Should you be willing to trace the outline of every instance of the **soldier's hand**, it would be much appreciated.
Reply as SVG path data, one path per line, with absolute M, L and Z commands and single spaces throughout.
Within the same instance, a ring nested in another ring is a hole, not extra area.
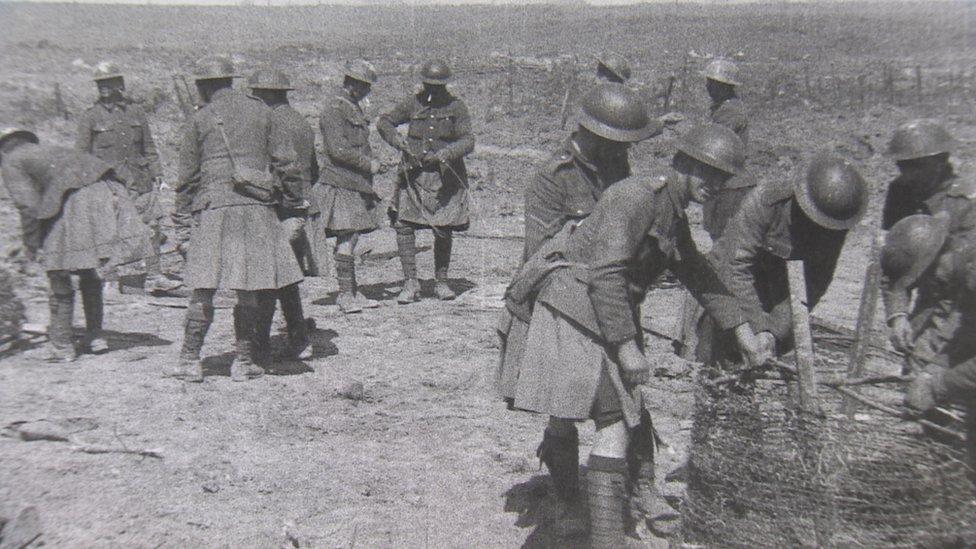
M 913 411 L 920 414 L 927 412 L 935 408 L 938 404 L 933 390 L 933 375 L 921 371 L 909 385 L 904 400 L 904 404 Z
M 738 346 L 740 351 L 750 366 L 755 367 L 760 367 L 766 364 L 772 357 L 772 352 L 764 348 L 748 323 L 744 323 L 734 329 Z
M 631 384 L 643 384 L 647 382 L 650 376 L 651 370 L 650 364 L 635 342 L 631 340 L 621 344 L 617 354 L 621 371 L 626 380 Z
M 302 217 L 291 217 L 286 219 L 282 223 L 283 229 L 290 243 L 298 241 L 301 237 L 305 221 Z
M 889 338 L 892 345 L 898 352 L 908 352 L 912 346 L 912 329 L 907 317 L 902 314 L 893 318 L 889 323 Z

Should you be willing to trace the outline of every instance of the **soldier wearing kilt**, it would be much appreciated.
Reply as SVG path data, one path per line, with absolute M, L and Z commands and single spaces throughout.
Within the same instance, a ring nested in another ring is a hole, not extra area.
M 196 87 L 205 105 L 192 115 L 183 131 L 174 222 L 179 227 L 178 242 L 187 259 L 185 282 L 192 291 L 186 319 L 184 339 L 178 362 L 166 375 L 198 382 L 203 380 L 200 352 L 214 315 L 213 299 L 217 289 L 236 290 L 238 299 L 234 309 L 235 359 L 231 367 L 231 379 L 241 381 L 263 374 L 264 370 L 255 364 L 253 353 L 258 310 L 274 299 L 279 289 L 301 282 L 303 275 L 287 236 L 303 223 L 297 216 L 280 221 L 276 209 L 280 204 L 284 211 L 302 212 L 301 181 L 291 137 L 275 121 L 270 108 L 233 89 L 234 66 L 228 57 L 212 56 L 199 60 L 195 72 Z
M 525 233 L 523 263 L 566 225 L 587 218 L 607 188 L 630 175 L 628 152 L 631 144 L 660 133 L 661 123 L 649 118 L 639 97 L 622 85 L 607 83 L 592 89 L 581 103 L 577 129 L 537 173 L 525 190 Z M 536 454 L 549 470 L 560 502 L 564 510 L 557 527 L 564 534 L 571 534 L 579 525 L 572 515 L 578 493 L 578 432 L 574 422 L 551 417 Z M 513 401 L 530 318 L 528 312 L 504 310 L 499 329 L 503 348 L 496 378 L 499 393 L 510 405 Z
M 110 164 L 126 186 L 143 220 L 152 230 L 152 252 L 146 259 L 147 285 L 150 290 L 164 292 L 176 289 L 181 284 L 162 275 L 160 260 L 160 248 L 165 239 L 160 228 L 160 222 L 164 215 L 159 205 L 159 189 L 162 182 L 162 170 L 146 113 L 143 108 L 126 97 L 124 75 L 114 63 L 102 62 L 96 66 L 93 77 L 98 89 L 99 97 L 96 103 L 90 107 L 79 117 L 76 142 L 76 149 L 92 154 Z
M 377 78 L 375 69 L 367 61 L 349 61 L 345 67 L 343 84 L 320 115 L 319 124 L 323 139 L 324 163 L 319 182 L 313 189 L 313 200 L 321 212 L 314 224 L 315 233 L 337 238 L 334 257 L 339 291 L 337 303 L 343 314 L 355 313 L 378 305 L 375 301 L 365 298 L 358 290 L 355 270 L 354 253 L 359 235 L 371 232 L 379 227 L 379 198 L 373 188 L 373 176 L 379 169 L 379 162 L 374 158 L 369 142 L 369 122 L 360 103 L 369 93 Z
M 311 217 L 318 212 L 308 201 L 311 183 L 318 179 L 319 169 L 315 151 L 314 131 L 301 113 L 289 104 L 287 92 L 293 89 L 286 74 L 280 70 L 262 69 L 252 75 L 248 83 L 252 96 L 261 101 L 272 110 L 272 124 L 290 137 L 295 150 L 300 176 L 301 196 L 305 202 L 302 207 L 290 209 L 278 204 L 277 210 L 278 216 L 290 228 L 289 241 L 304 274 L 311 276 L 318 274 L 318 264 L 306 230 L 306 216 Z M 288 336 L 287 356 L 300 360 L 306 360 L 312 357 L 313 351 L 308 335 L 308 325 L 304 316 L 299 285 L 295 283 L 279 289 L 275 300 L 267 300 L 263 303 L 257 322 L 255 338 L 258 356 L 261 362 L 266 361 L 271 353 L 270 336 L 275 309 L 275 301 L 280 301 Z
M 589 217 L 577 224 L 568 224 L 523 265 L 506 295 L 509 307 L 533 310 L 513 399 L 514 408 L 574 421 L 595 420 L 597 431 L 588 463 L 587 501 L 590 512 L 590 543 L 592 547 L 624 547 L 624 491 L 631 434 L 623 421 L 623 399 L 631 397 L 621 393 L 612 380 L 620 372 L 632 386 L 646 382 L 651 368 L 644 355 L 639 306 L 652 282 L 669 267 L 725 329 L 733 329 L 743 352 L 757 365 L 766 358 L 730 291 L 695 246 L 684 211 L 691 199 L 700 202 L 715 190 L 715 167 L 679 152 L 672 164 L 675 170 L 649 180 L 628 179 L 606 189 Z M 644 419 L 640 430 L 651 430 Z
M 469 225 L 470 198 L 464 157 L 473 151 L 475 144 L 468 110 L 463 101 L 446 90 L 453 74 L 445 61 L 428 61 L 421 69 L 423 87 L 420 92 L 408 97 L 378 119 L 377 127 L 382 139 L 403 153 L 391 212 L 397 234 L 397 245 L 405 280 L 397 302 L 404 304 L 419 300 L 420 287 L 416 270 L 416 229 L 434 229 L 435 295 L 442 300 L 454 299 L 455 295 L 447 283 L 451 255 L 453 231 L 465 231 Z M 407 137 L 401 137 L 396 128 L 408 123 Z
M 0 131 L 0 161 L 4 183 L 21 216 L 24 245 L 29 258 L 37 258 L 48 274 L 50 319 L 49 332 L 49 359 L 68 363 L 76 357 L 72 332 L 74 297 L 71 275 L 79 275 L 86 326 L 82 349 L 93 352 L 107 351 L 107 344 L 101 335 L 103 316 L 102 283 L 99 272 L 120 264 L 143 258 L 148 246 L 149 230 L 143 223 L 122 182 L 109 164 L 91 155 L 66 148 L 39 144 L 35 134 L 22 129 L 7 128 Z

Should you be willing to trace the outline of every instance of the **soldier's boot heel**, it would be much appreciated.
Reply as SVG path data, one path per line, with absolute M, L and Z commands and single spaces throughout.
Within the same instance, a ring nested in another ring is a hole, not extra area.
M 419 301 L 420 299 L 420 284 L 418 279 L 409 279 L 404 282 L 403 286 L 397 298 L 397 302 L 400 304 L 407 304 Z

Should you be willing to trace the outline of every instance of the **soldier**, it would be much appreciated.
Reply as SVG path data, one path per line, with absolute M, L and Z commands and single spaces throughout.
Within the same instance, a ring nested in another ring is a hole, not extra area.
M 103 316 L 102 281 L 97 270 L 105 269 L 134 258 L 142 259 L 148 245 L 149 232 L 111 165 L 89 154 L 66 148 L 40 144 L 36 135 L 26 130 L 15 128 L 0 129 L 0 162 L 4 184 L 21 217 L 24 247 L 30 260 L 38 259 L 46 271 L 49 284 L 50 323 L 48 352 L 50 361 L 70 362 L 76 359 L 72 330 L 74 292 L 71 276 L 78 275 L 86 324 L 81 350 L 94 353 L 105 352 L 109 346 L 101 335 Z
M 447 86 L 453 74 L 445 61 L 436 60 L 425 63 L 421 69 L 422 91 L 404 99 L 377 121 L 377 128 L 384 141 L 403 153 L 391 213 L 397 234 L 397 247 L 405 278 L 404 285 L 397 299 L 398 303 L 405 304 L 419 300 L 420 285 L 416 273 L 416 229 L 430 229 L 434 230 L 435 295 L 442 300 L 454 300 L 455 294 L 448 284 L 448 272 L 451 255 L 453 231 L 465 231 L 469 225 L 469 208 L 468 181 L 464 158 L 474 150 L 470 116 L 464 102 L 449 92 Z M 405 138 L 398 133 L 397 126 L 410 124 Z
M 165 239 L 160 227 L 160 221 L 164 215 L 158 203 L 160 186 L 162 182 L 162 171 L 146 113 L 143 108 L 126 97 L 124 75 L 114 63 L 102 62 L 95 67 L 93 79 L 97 85 L 99 97 L 95 104 L 87 109 L 79 118 L 76 146 L 78 150 L 92 154 L 111 165 L 121 180 L 125 182 L 130 194 L 145 222 L 152 231 L 152 253 L 146 258 L 147 278 L 147 290 L 165 292 L 176 289 L 181 284 L 162 275 L 160 260 L 160 248 Z
M 618 54 L 611 52 L 606 52 L 596 57 L 597 64 L 596 73 L 597 81 L 602 81 L 622 84 L 628 81 L 631 76 L 631 69 L 629 64 L 625 58 Z
M 726 279 L 766 349 L 784 351 L 792 346 L 791 308 L 786 264 L 788 260 L 803 260 L 807 291 L 805 302 L 811 310 L 824 295 L 833 277 L 835 267 L 847 234 L 862 219 L 868 204 L 868 188 L 856 169 L 845 160 L 826 153 L 819 153 L 811 159 L 805 171 L 791 182 L 777 180 L 761 184 L 747 199 L 709 255 Z M 708 319 L 704 321 L 697 359 L 704 363 L 726 369 L 741 361 L 728 334 L 717 329 L 714 320 Z
M 235 382 L 262 375 L 264 370 L 254 363 L 253 351 L 258 310 L 273 302 L 278 290 L 302 281 L 302 273 L 288 239 L 301 227 L 301 180 L 296 156 L 290 135 L 276 121 L 268 107 L 233 89 L 234 67 L 229 58 L 211 55 L 198 61 L 195 71 L 195 83 L 204 105 L 190 117 L 183 130 L 174 218 L 179 246 L 187 258 L 185 282 L 192 291 L 186 317 L 184 340 L 177 365 L 166 374 L 198 383 L 204 379 L 199 355 L 214 314 L 213 297 L 219 287 L 237 291 L 234 322 L 236 356 L 229 372 Z M 296 216 L 280 222 L 275 209 L 280 206 L 281 211 L 297 211 Z
M 627 151 L 630 145 L 659 133 L 662 127 L 658 121 L 649 118 L 639 97 L 620 84 L 605 84 L 595 88 L 583 99 L 577 129 L 537 173 L 525 192 L 525 234 L 523 262 L 560 231 L 566 223 L 576 222 L 588 216 L 606 189 L 611 185 L 630 175 Z M 548 466 L 560 501 L 569 513 L 578 494 L 578 433 L 574 422 L 551 417 L 536 455 Z M 528 329 L 529 315 L 513 316 L 506 310 L 501 327 L 503 346 L 497 379 L 500 394 L 510 404 L 514 398 L 519 365 Z
M 737 96 L 735 87 L 741 84 L 738 79 L 738 67 L 729 59 L 717 58 L 708 63 L 703 73 L 706 79 L 706 89 L 712 101 L 710 108 L 710 118 L 711 122 L 727 127 L 735 132 L 744 143 L 748 143 L 748 119 L 742 102 Z
M 316 231 L 321 231 L 325 236 L 336 237 L 335 261 L 339 292 L 337 303 L 342 313 L 354 313 L 379 305 L 358 292 L 354 259 L 354 252 L 360 234 L 370 233 L 379 227 L 378 212 L 379 198 L 373 188 L 373 176 L 381 167 L 374 157 L 369 142 L 369 122 L 360 103 L 369 93 L 377 78 L 375 69 L 367 61 L 350 61 L 345 67 L 343 84 L 321 115 L 319 124 L 323 139 L 325 166 L 319 185 L 315 186 L 314 197 L 322 212 L 316 225 Z
M 919 214 L 910 215 L 895 224 L 887 235 L 882 253 L 881 264 L 885 277 L 892 282 L 893 287 L 911 290 L 927 286 L 944 288 L 944 300 L 935 306 L 951 311 L 943 331 L 945 338 L 938 354 L 917 358 L 924 366 L 919 365 L 915 379 L 909 386 L 905 398 L 905 404 L 921 415 L 937 421 L 935 406 L 957 402 L 967 407 L 966 420 L 967 442 L 970 466 L 976 470 L 976 370 L 976 338 L 972 338 L 972 327 L 976 321 L 976 234 L 960 235 L 965 237 L 949 240 L 950 220 L 945 211 L 934 216 Z
M 301 182 L 301 195 L 305 201 L 300 209 L 287 209 L 279 204 L 277 213 L 280 220 L 293 219 L 305 221 L 305 216 L 311 216 L 318 212 L 308 202 L 312 182 L 318 180 L 319 170 L 315 152 L 314 131 L 303 116 L 289 104 L 287 92 L 293 89 L 286 74 L 278 70 L 264 69 L 255 72 L 247 82 L 253 96 L 271 108 L 274 125 L 282 129 L 290 137 L 296 153 Z M 299 360 L 306 360 L 312 357 L 312 347 L 309 341 L 298 282 L 281 288 L 277 294 L 286 323 L 289 343 L 288 355 Z M 270 354 L 270 333 L 273 321 L 275 301 L 271 300 L 259 313 L 255 334 L 256 347 L 261 355 Z M 314 256 L 310 252 L 309 239 L 303 226 L 291 235 L 291 246 L 306 275 L 314 275 L 317 267 Z M 260 356 L 261 361 L 266 360 L 265 356 Z
M 743 199 L 755 188 L 755 178 L 745 169 L 746 145 L 731 129 L 714 123 L 711 132 L 725 135 L 710 142 L 711 146 L 724 146 L 729 148 L 722 150 L 715 150 L 713 154 L 724 159 L 729 177 L 725 180 L 721 188 L 702 205 L 702 224 L 714 244 L 722 236 L 728 223 L 737 212 Z M 676 343 L 677 355 L 689 359 L 695 357 L 703 311 L 696 300 L 690 294 L 686 294 L 682 309 L 682 316 Z
M 651 370 L 644 354 L 639 306 L 652 282 L 667 268 L 671 268 L 724 328 L 734 330 L 743 351 L 754 365 L 764 362 L 756 337 L 716 272 L 695 247 L 684 211 L 690 200 L 701 201 L 716 189 L 725 175 L 713 159 L 701 160 L 679 151 L 671 164 L 676 170 L 650 179 L 629 178 L 606 189 L 589 217 L 578 224 L 570 223 L 526 261 L 506 295 L 507 305 L 514 310 L 531 310 L 531 320 L 514 390 L 513 408 L 573 421 L 596 420 L 597 431 L 588 464 L 587 489 L 590 514 L 590 542 L 593 547 L 622 547 L 624 542 L 623 490 L 628 462 L 630 435 L 623 421 L 623 398 L 613 382 L 618 367 L 632 386 L 645 382 Z
M 948 217 L 948 239 L 953 240 L 963 235 L 971 235 L 976 228 L 976 180 L 970 177 L 961 179 L 955 172 L 949 156 L 955 147 L 955 142 L 945 128 L 932 120 L 915 120 L 902 125 L 895 131 L 888 148 L 888 154 L 896 163 L 900 174 L 889 186 L 882 213 L 882 228 L 886 230 L 908 215 L 919 213 L 933 215 L 944 211 Z M 910 370 L 914 368 L 914 354 L 938 355 L 948 335 L 943 332 L 950 313 L 938 305 L 945 296 L 938 286 L 923 284 L 918 287 L 914 308 L 910 310 L 911 294 L 908 289 L 893 285 L 891 280 L 882 276 L 882 287 L 891 342 L 896 349 L 910 355 L 906 367 Z

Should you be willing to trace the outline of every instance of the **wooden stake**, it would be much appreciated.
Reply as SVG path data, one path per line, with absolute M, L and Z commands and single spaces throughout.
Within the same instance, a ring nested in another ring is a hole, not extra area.
M 873 239 L 868 266 L 862 291 L 853 343 L 850 352 L 848 368 L 848 378 L 856 378 L 864 376 L 866 353 L 871 344 L 872 329 L 874 324 L 880 283 L 880 258 L 882 237 L 876 234 Z M 855 401 L 845 398 L 842 410 L 847 415 L 853 415 L 855 408 Z
M 61 88 L 59 83 L 54 83 L 54 97 L 56 110 L 58 115 L 63 117 L 64 119 L 68 119 L 68 113 L 64 103 Z
M 809 312 L 805 303 L 807 295 L 803 261 L 793 260 L 787 262 L 788 277 L 791 300 L 793 333 L 797 368 L 800 406 L 803 411 L 810 414 L 820 414 L 821 410 L 818 402 L 817 387 L 811 330 L 809 319 Z
M 673 74 L 668 77 L 668 83 L 665 91 L 663 108 L 664 112 L 669 112 L 673 90 L 675 85 L 676 78 Z

